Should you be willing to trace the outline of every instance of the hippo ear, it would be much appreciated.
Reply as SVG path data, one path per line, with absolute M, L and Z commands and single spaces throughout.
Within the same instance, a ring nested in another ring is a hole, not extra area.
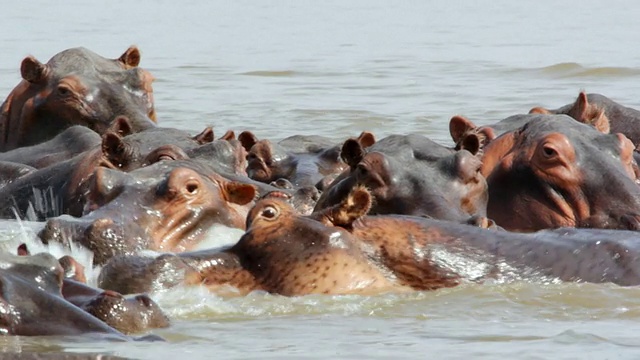
M 227 141 L 234 140 L 236 139 L 234 131 L 230 130 L 228 130 L 223 136 L 218 139 L 221 140 L 225 140 Z
M 140 64 L 141 56 L 139 49 L 135 46 L 131 45 L 118 59 L 125 67 L 127 69 L 136 67 Z
M 257 192 L 256 187 L 252 185 L 236 182 L 227 182 L 224 186 L 225 193 L 227 201 L 240 205 L 245 205 L 249 203 L 255 199 Z
M 239 134 L 238 139 L 247 152 L 251 150 L 251 149 L 258 141 L 257 137 L 251 132 L 249 131 L 243 131 L 243 132 Z
M 465 136 L 459 144 L 459 149 L 455 148 L 458 150 L 468 150 L 471 154 L 476 155 L 480 151 L 481 147 L 481 141 L 478 134 L 473 133 Z
M 358 136 L 357 140 L 363 148 L 367 148 L 373 145 L 376 141 L 375 136 L 370 132 L 364 131 Z
M 365 152 L 361 144 L 355 138 L 346 140 L 341 149 L 341 153 L 340 155 L 344 162 L 350 166 L 353 170 L 363 158 L 365 156 Z
M 458 144 L 469 131 L 478 128 L 475 124 L 466 118 L 459 115 L 451 117 L 449 125 L 450 134 L 454 142 L 454 143 Z
M 599 131 L 606 134 L 610 133 L 610 122 L 608 118 L 605 114 L 603 109 L 599 109 L 593 116 L 589 121 L 589 124 L 593 126 Z
M 552 114 L 550 110 L 540 107 L 533 107 L 529 112 L 529 114 Z
M 591 125 L 603 133 L 608 133 L 610 127 L 609 120 L 604 113 L 604 110 L 595 105 L 588 102 L 588 98 L 586 92 L 580 92 L 573 106 L 569 111 L 568 115 L 580 122 Z
M 107 131 L 109 131 L 119 135 L 119 136 L 124 137 L 129 135 L 133 133 L 132 125 L 129 119 L 125 116 L 119 116 L 115 119 L 114 119 L 111 125 Z
M 193 137 L 193 140 L 197 141 L 200 145 L 213 142 L 214 138 L 214 133 L 212 128 L 210 127 L 206 127 L 201 133 Z
M 329 209 L 333 225 L 338 226 L 344 226 L 348 227 L 352 225 L 353 222 L 367 214 L 372 206 L 372 197 L 368 190 L 364 187 L 358 186 L 352 190 L 344 200 L 339 204 Z
M 17 249 L 17 255 L 20 256 L 26 256 L 30 255 L 30 251 L 29 251 L 27 246 L 26 243 L 23 243 L 19 245 Z
M 117 134 L 112 132 L 108 132 L 103 135 L 102 142 L 102 148 L 103 156 L 110 161 L 111 161 L 114 166 L 121 167 L 123 164 L 123 159 L 125 151 L 125 145 L 122 140 L 122 138 Z
M 21 64 L 21 75 L 23 79 L 31 83 L 37 83 L 41 82 L 45 79 L 47 72 L 48 68 L 46 64 L 41 64 L 34 56 L 29 56 L 24 58 Z

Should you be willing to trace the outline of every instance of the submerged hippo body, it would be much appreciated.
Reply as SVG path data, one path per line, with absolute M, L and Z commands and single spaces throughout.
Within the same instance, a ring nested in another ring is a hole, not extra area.
M 539 107 L 531 109 L 531 113 L 540 113 L 563 114 L 568 115 L 581 122 L 589 123 L 588 118 L 600 113 L 604 115 L 608 120 L 608 126 L 601 128 L 597 126 L 601 131 L 608 133 L 622 133 L 633 142 L 637 148 L 640 144 L 640 111 L 632 108 L 626 107 L 600 94 L 587 94 L 581 91 L 574 103 L 566 105 L 557 109 L 551 110 Z
M 362 185 L 370 189 L 375 199 L 371 214 L 402 214 L 431 217 L 456 221 L 463 221 L 474 215 L 484 215 L 486 210 L 487 192 L 486 182 L 480 173 L 481 162 L 467 150 L 457 151 L 447 148 L 419 135 L 392 135 L 377 142 L 365 151 L 356 141 L 347 140 L 342 149 L 342 156 L 350 166 L 350 171 L 337 178 L 321 196 L 315 209 L 319 210 L 340 203 L 354 187 Z
M 290 206 L 276 198 L 262 199 L 248 216 L 248 230 L 236 245 L 224 251 L 203 251 L 155 258 L 118 258 L 105 266 L 99 280 L 102 286 L 116 290 L 132 292 L 149 289 L 160 284 L 171 286 L 178 284 L 204 284 L 216 292 L 228 285 L 237 288 L 240 294 L 257 289 L 284 295 L 370 293 L 393 291 L 428 290 L 454 286 L 465 282 L 556 281 L 610 282 L 622 285 L 640 285 L 640 236 L 635 232 L 582 229 L 561 229 L 541 231 L 533 234 L 524 234 L 490 230 L 445 221 L 400 215 L 364 216 L 372 199 L 360 189 L 360 195 L 350 195 L 350 199 L 329 212 L 316 213 L 310 217 L 297 216 Z
M 0 161 L 0 189 L 6 185 L 7 185 L 26 175 L 36 171 L 36 169 L 30 166 L 21 163 L 17 163 L 5 161 Z
M 256 192 L 255 186 L 226 180 L 204 165 L 193 161 L 162 161 L 129 173 L 103 168 L 98 169 L 92 176 L 86 209 L 88 213 L 80 219 L 65 217 L 50 219 L 40 235 L 43 241 L 77 241 L 94 252 L 95 262 L 99 264 L 118 254 L 131 254 L 144 249 L 163 251 L 184 251 L 193 247 L 202 239 L 213 224 L 220 224 L 236 228 L 244 228 L 244 219 Z
M 603 134 L 591 126 L 580 123 L 565 115 L 537 115 L 539 119 L 528 123 L 516 131 L 506 133 L 489 144 L 484 150 L 482 170 L 489 185 L 488 217 L 506 229 L 516 231 L 534 231 L 547 228 L 568 227 L 585 227 L 639 230 L 640 226 L 640 188 L 637 183 L 638 167 L 633 157 L 633 144 L 621 134 Z
M 148 72 L 138 67 L 140 56 L 139 50 L 131 46 L 120 58 L 113 60 L 102 57 L 85 48 L 69 49 L 56 54 L 45 65 L 32 57 L 25 58 L 21 65 L 21 74 L 23 79 L 9 95 L 0 108 L 0 151 L 5 151 L 20 147 L 32 145 L 48 140 L 71 125 L 83 125 L 103 135 L 117 116 L 127 116 L 131 121 L 134 131 L 140 131 L 154 126 L 155 116 L 151 84 L 154 79 Z
M 76 125 L 68 128 L 50 140 L 41 143 L 37 145 L 23 147 L 2 153 L 0 153 L 0 161 L 7 161 L 19 163 L 31 166 L 38 169 L 69 159 L 75 156 L 100 145 L 101 141 L 101 137 L 95 131 L 83 126 Z
M 62 269 L 56 259 L 48 254 L 39 254 L 31 256 L 15 256 L 4 253 L 0 257 L 0 281 L 2 285 L 0 289 L 0 307 L 2 311 L 0 317 L 0 331 L 8 335 L 78 335 L 92 333 L 100 334 L 112 339 L 126 339 L 124 335 L 93 316 L 64 299 L 61 292 L 63 278 Z

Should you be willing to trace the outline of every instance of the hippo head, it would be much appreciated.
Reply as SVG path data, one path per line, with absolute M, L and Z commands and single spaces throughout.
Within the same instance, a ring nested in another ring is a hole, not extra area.
M 258 201 L 247 217 L 247 231 L 236 244 L 228 251 L 238 256 L 240 262 L 246 270 L 252 274 L 263 290 L 284 295 L 299 295 L 315 293 L 356 293 L 388 285 L 387 281 L 377 268 L 370 263 L 359 247 L 359 242 L 344 229 L 327 225 L 312 218 L 301 216 L 285 201 L 274 197 L 270 197 Z
M 102 263 L 114 255 L 132 253 L 145 248 L 162 251 L 185 251 L 202 239 L 209 227 L 215 223 L 243 229 L 246 212 L 244 206 L 254 199 L 256 191 L 255 187 L 226 180 L 207 168 L 187 161 L 162 161 L 149 166 L 127 173 L 105 168 L 98 168 L 90 180 L 90 190 L 84 216 L 71 223 L 67 220 L 51 219 L 40 237 L 46 239 L 61 240 L 60 234 L 71 233 L 66 237 L 79 242 L 95 252 L 95 263 Z
M 154 126 L 155 115 L 151 84 L 154 79 L 150 73 L 138 67 L 141 55 L 136 47 L 130 47 L 117 60 L 104 58 L 85 48 L 75 48 L 66 50 L 54 56 L 45 65 L 30 55 L 23 60 L 21 66 L 22 81 L 9 96 L 2 107 L 2 150 L 35 144 L 49 139 L 64 129 L 73 125 L 84 125 L 103 135 L 117 116 L 123 115 L 131 119 L 135 132 Z
M 280 178 L 288 178 L 295 169 L 286 150 L 268 140 L 258 140 L 253 133 L 246 131 L 239 134 L 239 139 L 243 146 L 247 152 L 247 175 L 254 180 L 267 183 L 274 181 Z
M 497 224 L 509 230 L 528 231 L 566 226 L 623 229 L 640 229 L 640 188 L 638 184 L 638 167 L 633 156 L 634 145 L 622 134 L 603 134 L 590 126 L 577 122 L 565 115 L 538 115 L 538 119 L 531 121 L 516 131 L 509 132 L 496 139 L 485 148 L 483 171 L 489 184 L 488 216 L 495 220 Z
M 207 126 L 200 134 L 193 136 L 182 130 L 167 128 L 155 128 L 137 133 L 132 133 L 129 122 L 126 118 L 120 117 L 103 136 L 101 146 L 104 160 L 109 163 L 108 167 L 119 169 L 126 172 L 155 163 L 162 160 L 183 160 L 190 157 L 185 153 L 213 141 L 213 130 Z
M 239 141 L 234 139 L 222 137 L 222 138 L 187 151 L 186 152 L 189 158 L 206 163 L 222 173 L 242 175 L 246 176 L 247 160 L 247 152 Z
M 581 91 L 573 104 L 555 110 L 551 110 L 541 107 L 535 107 L 530 110 L 529 114 L 565 114 L 582 123 L 594 126 L 598 130 L 604 133 L 610 133 L 610 121 L 605 113 L 605 109 L 589 102 L 587 94 Z
M 126 334 L 137 333 L 152 328 L 164 328 L 169 326 L 169 320 L 157 304 L 148 296 L 144 294 L 131 296 L 126 297 L 114 291 L 105 290 L 83 304 L 82 309 L 86 311 L 90 314 L 103 321 L 108 325 Z
M 481 215 L 485 213 L 487 197 L 487 187 L 485 179 L 480 173 L 481 161 L 466 150 L 453 151 L 436 144 L 433 150 L 415 149 L 401 146 L 402 151 L 389 151 L 376 147 L 387 139 L 383 139 L 367 152 L 355 141 L 347 140 L 342 147 L 342 157 L 350 167 L 350 173 L 338 179 L 321 195 L 315 211 L 339 203 L 356 186 L 363 186 L 369 189 L 375 200 L 371 210 L 371 214 L 398 214 L 428 216 L 448 220 L 463 220 L 472 215 Z M 404 141 L 408 139 L 398 136 L 390 141 Z

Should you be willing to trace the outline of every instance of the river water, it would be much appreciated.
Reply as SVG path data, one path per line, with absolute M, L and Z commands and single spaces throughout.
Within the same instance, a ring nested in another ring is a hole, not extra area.
M 141 65 L 158 77 L 154 87 L 158 118 L 161 125 L 197 131 L 211 124 L 219 136 L 228 129 L 253 131 L 260 137 L 278 139 L 295 134 L 316 134 L 342 139 L 368 129 L 380 137 L 394 133 L 421 133 L 448 145 L 448 119 L 459 113 L 482 125 L 539 106 L 556 107 L 573 101 L 580 90 L 602 93 L 628 106 L 639 108 L 640 53 L 638 46 L 640 7 L 633 1 L 429 1 L 207 1 L 125 0 L 103 1 L 72 0 L 57 2 L 34 0 L 3 4 L 0 20 L 0 94 L 7 94 L 19 81 L 19 63 L 29 53 L 44 61 L 63 49 L 82 45 L 104 56 L 116 58 L 132 43 L 139 46 L 143 54 Z M 310 296 L 287 298 L 260 293 L 233 299 L 218 298 L 197 287 L 153 295 L 173 319 L 172 327 L 154 332 L 170 340 L 166 343 L 108 343 L 76 338 L 0 338 L 0 349 L 7 351 L 94 352 L 144 359 L 277 358 L 435 358 L 612 359 L 640 357 L 640 289 L 606 285 L 517 283 L 513 284 L 469 285 L 434 292 L 372 296 Z M 11 231 L 0 232 L 0 240 L 13 241 L 22 234 Z

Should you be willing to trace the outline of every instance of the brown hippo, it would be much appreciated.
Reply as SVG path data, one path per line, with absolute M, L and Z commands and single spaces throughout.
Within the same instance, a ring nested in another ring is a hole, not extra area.
M 640 188 L 637 183 L 638 167 L 633 156 L 634 145 L 623 134 L 603 134 L 592 127 L 575 121 L 566 115 L 538 115 L 538 119 L 529 123 L 517 130 L 503 134 L 488 145 L 484 150 L 482 171 L 489 185 L 488 217 L 506 229 L 514 231 L 534 231 L 547 228 L 568 227 L 584 227 L 639 230 L 640 226 Z
M 130 121 L 122 117 L 117 119 L 109 131 L 103 135 L 100 144 L 67 160 L 56 163 L 28 174 L 0 189 L 0 216 L 6 218 L 14 218 L 16 213 L 21 218 L 27 216 L 32 220 L 43 220 L 49 217 L 67 214 L 78 217 L 83 215 L 86 202 L 89 192 L 87 182 L 96 168 L 103 167 L 128 171 L 163 160 L 177 160 L 189 158 L 184 151 L 198 147 L 213 140 L 213 131 L 208 127 L 200 134 L 193 136 L 182 130 L 163 128 L 155 128 L 142 132 L 131 134 Z M 25 158 L 36 162 L 38 158 L 47 158 L 38 151 L 28 151 L 29 147 L 12 151 L 24 152 Z M 55 141 L 52 140 L 50 150 L 52 155 L 55 150 Z M 45 142 L 32 148 L 45 147 Z M 54 155 L 49 160 L 59 157 Z
M 215 292 L 233 293 L 224 288 L 230 285 L 243 294 L 253 290 L 262 290 L 283 295 L 373 293 L 390 291 L 433 290 L 466 282 L 509 281 L 558 281 L 611 282 L 621 285 L 640 285 L 640 236 L 637 232 L 583 229 L 562 229 L 541 231 L 534 234 L 522 234 L 490 230 L 446 221 L 401 215 L 364 216 L 371 204 L 371 195 L 363 188 L 355 188 L 342 203 L 308 217 L 296 215 L 290 205 L 274 196 L 258 202 L 247 218 L 247 231 L 237 244 L 226 250 L 164 255 L 155 259 L 130 257 L 115 258 L 104 267 L 99 279 L 100 286 L 124 292 L 133 292 L 180 284 L 204 284 Z
M 169 326 L 169 320 L 156 303 L 145 294 L 126 297 L 114 291 L 97 289 L 70 279 L 65 279 L 62 288 L 62 295 L 68 301 L 104 322 L 111 327 L 126 334 L 138 333 L 155 328 L 165 328 Z
M 61 266 L 63 279 L 62 284 L 61 295 L 68 301 L 101 320 L 113 328 L 126 334 L 137 333 L 154 328 L 163 328 L 169 326 L 169 320 L 156 303 L 144 294 L 129 297 L 125 297 L 115 291 L 105 291 L 86 285 L 86 279 L 84 273 L 84 266 L 70 256 L 66 255 L 57 260 Z M 18 247 L 17 254 L 20 256 L 27 256 L 31 255 L 25 243 Z
M 104 58 L 85 48 L 75 48 L 62 51 L 51 58 L 45 65 L 31 56 L 27 57 L 22 61 L 21 68 L 22 81 L 11 92 L 0 108 L 0 151 L 5 151 L 20 147 L 32 145 L 48 140 L 66 128 L 75 125 L 86 126 L 102 135 L 118 115 L 127 116 L 131 121 L 134 131 L 140 131 L 154 126 L 155 116 L 151 84 L 154 79 L 150 73 L 138 67 L 140 56 L 139 50 L 132 46 L 121 56 L 115 60 Z
M 248 153 L 247 158 L 247 173 L 250 178 L 261 182 L 270 183 L 282 178 L 291 182 L 295 188 L 319 184 L 319 190 L 323 190 L 330 181 L 321 181 L 327 177 L 332 180 L 347 167 L 340 157 L 340 147 L 328 139 L 318 136 L 304 136 L 298 135 L 289 137 L 276 144 L 268 140 L 258 140 L 253 133 L 246 131 L 239 135 L 239 139 Z M 357 140 L 365 148 L 370 147 L 376 140 L 371 133 L 363 132 Z
M 584 92 L 580 92 L 575 102 L 553 110 L 538 107 L 531 109 L 530 113 L 553 114 L 563 114 L 568 115 L 581 122 L 590 123 L 589 119 L 594 117 L 594 114 L 601 114 L 609 120 L 607 126 L 595 126 L 601 131 L 607 133 L 622 133 L 633 142 L 637 148 L 640 144 L 640 111 L 622 105 L 600 94 L 587 94 Z
M 485 215 L 487 196 L 487 184 L 480 172 L 481 161 L 466 150 L 456 151 L 438 144 L 423 136 L 413 135 L 392 135 L 378 141 L 365 151 L 358 141 L 350 139 L 343 144 L 341 156 L 350 167 L 349 171 L 337 178 L 321 196 L 316 206 L 315 211 L 340 203 L 355 186 L 362 185 L 368 187 L 376 199 L 371 210 L 371 214 L 402 214 L 431 217 L 456 221 L 465 221 L 472 215 Z
M 131 254 L 144 249 L 163 251 L 184 251 L 190 249 L 203 239 L 211 225 L 220 224 L 236 228 L 244 228 L 246 214 L 256 195 L 256 188 L 252 185 L 228 181 L 200 162 L 177 161 L 164 161 L 127 173 L 105 168 L 98 168 L 91 178 L 87 205 L 85 210 L 91 211 L 81 218 L 61 217 L 49 220 L 40 235 L 42 241 L 77 241 L 94 252 L 94 263 L 100 264 L 117 254 Z
M 31 256 L 16 256 L 5 253 L 0 255 L 0 307 L 0 332 L 7 335 L 24 335 L 28 336 L 45 335 L 69 335 L 98 334 L 106 339 L 128 339 L 123 334 L 64 299 L 61 292 L 63 280 L 63 271 L 59 263 L 53 256 L 44 253 Z
M 481 152 L 485 146 L 498 136 L 506 132 L 515 130 L 523 126 L 528 122 L 539 118 L 534 113 L 530 114 L 519 114 L 508 117 L 496 123 L 482 126 L 478 126 L 468 119 L 458 114 L 450 119 L 449 128 L 451 136 L 455 144 L 455 150 L 465 149 L 475 154 Z M 581 116 L 577 120 L 583 123 L 591 125 L 602 132 L 609 133 L 609 119 L 605 116 L 603 110 L 598 111 L 592 111 Z

